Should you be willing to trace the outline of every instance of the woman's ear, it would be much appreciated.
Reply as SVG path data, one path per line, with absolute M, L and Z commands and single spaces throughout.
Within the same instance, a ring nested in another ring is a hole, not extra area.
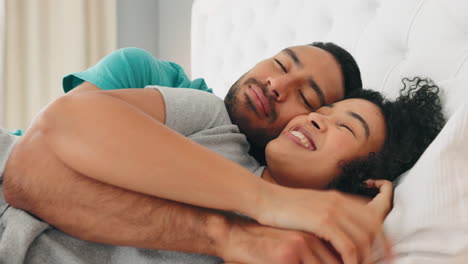
M 339 160 L 337 164 L 339 169 L 341 169 L 347 165 L 349 163 L 344 160 Z

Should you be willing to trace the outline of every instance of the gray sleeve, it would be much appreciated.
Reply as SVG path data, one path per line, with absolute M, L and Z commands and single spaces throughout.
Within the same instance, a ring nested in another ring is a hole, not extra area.
M 189 136 L 200 131 L 227 124 L 232 124 L 227 113 L 223 100 L 216 96 L 210 93 L 198 90 L 186 88 L 177 88 L 157 86 L 147 86 L 146 89 L 158 89 L 161 93 L 165 102 L 166 120 L 166 126 L 186 136 Z
M 0 128 L 0 183 L 1 183 L 3 175 L 4 170 L 9 157 L 12 151 L 14 146 L 19 139 L 21 137 L 10 134 L 6 129 Z

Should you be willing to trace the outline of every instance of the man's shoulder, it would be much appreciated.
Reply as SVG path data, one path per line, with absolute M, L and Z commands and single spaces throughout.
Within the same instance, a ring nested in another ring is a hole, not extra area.
M 198 90 L 187 88 L 177 88 L 157 86 L 147 86 L 146 88 L 158 89 L 161 93 L 165 102 L 166 116 L 166 125 L 187 136 L 192 134 L 198 131 L 224 125 L 231 124 L 230 119 L 223 100 L 215 95 L 205 91 Z
M 160 91 L 164 97 L 177 97 L 174 99 L 181 100 L 185 100 L 190 101 L 194 103 L 198 103 L 202 102 L 204 105 L 217 106 L 221 108 L 225 109 L 224 100 L 214 94 L 204 90 L 200 90 L 191 88 L 171 87 L 155 85 L 151 85 L 144 87 L 150 89 L 156 89 Z

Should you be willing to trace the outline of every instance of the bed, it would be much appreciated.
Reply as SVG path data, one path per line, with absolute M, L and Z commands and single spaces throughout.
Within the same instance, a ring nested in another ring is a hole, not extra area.
M 256 62 L 272 55 L 287 46 L 306 44 L 316 41 L 332 41 L 342 46 L 352 53 L 360 66 L 364 87 L 381 91 L 390 98 L 395 97 L 402 86 L 401 78 L 414 76 L 431 77 L 441 88 L 445 114 L 448 120 L 447 125 L 413 168 L 402 176 L 395 189 L 394 208 L 385 221 L 385 229 L 393 241 L 396 263 L 402 264 L 419 263 L 468 263 L 468 107 L 466 102 L 468 95 L 468 1 L 448 0 L 444 1 L 434 0 L 264 0 L 250 1 L 194 0 L 192 12 L 191 53 L 192 78 L 203 77 L 217 95 L 223 97 L 233 82 Z

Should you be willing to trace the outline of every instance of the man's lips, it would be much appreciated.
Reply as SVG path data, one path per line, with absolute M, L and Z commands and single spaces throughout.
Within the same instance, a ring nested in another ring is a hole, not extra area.
M 251 98 L 257 109 L 263 112 L 266 117 L 270 116 L 271 112 L 270 106 L 268 100 L 261 89 L 258 86 L 251 84 L 248 85 L 248 90 Z

